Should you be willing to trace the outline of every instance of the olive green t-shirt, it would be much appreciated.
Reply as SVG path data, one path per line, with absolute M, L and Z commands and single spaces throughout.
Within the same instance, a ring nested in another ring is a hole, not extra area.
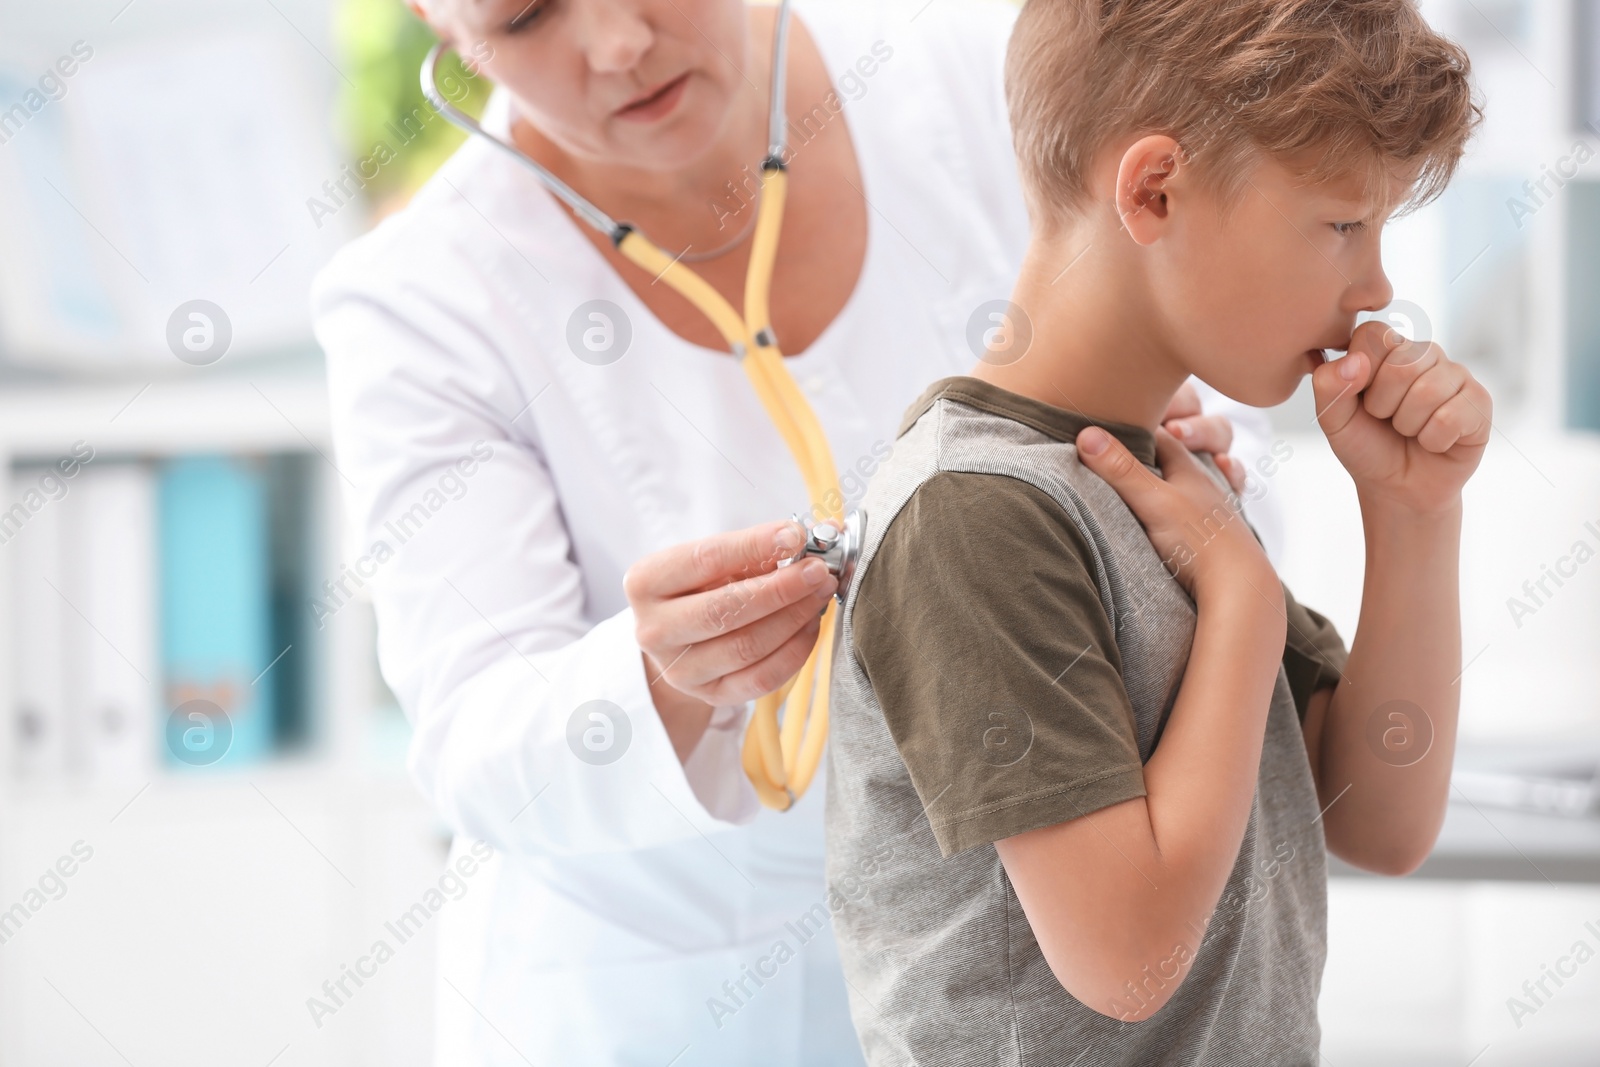
M 1146 793 L 1116 638 L 1092 573 L 1093 557 L 1080 529 L 1052 497 L 1026 481 L 1000 474 L 940 471 L 919 486 L 894 519 L 863 582 L 854 614 L 854 647 L 919 794 L 942 797 L 930 825 L 945 855 L 1075 817 Z M 1348 652 L 1327 618 L 1297 603 L 1284 586 L 1288 622 L 1283 664 L 1300 719 L 1314 690 L 1337 684 Z M 1148 463 L 1154 460 L 1153 436 L 1135 427 L 1106 426 Z M 1054 408 L 1045 412 L 1066 441 L 1090 421 Z M 1006 396 L 1008 407 L 1026 399 Z

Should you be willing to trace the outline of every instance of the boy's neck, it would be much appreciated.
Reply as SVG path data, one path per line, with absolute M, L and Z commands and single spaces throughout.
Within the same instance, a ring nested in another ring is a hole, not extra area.
M 1005 366 L 981 360 L 970 375 L 1008 390 L 1104 422 L 1117 422 L 1155 430 L 1187 374 L 1160 339 L 1144 280 L 1116 262 L 1119 257 L 1104 254 L 1080 238 L 1049 241 L 1036 237 L 1031 243 L 1011 298 L 1030 320 L 1033 340 L 1023 357 Z

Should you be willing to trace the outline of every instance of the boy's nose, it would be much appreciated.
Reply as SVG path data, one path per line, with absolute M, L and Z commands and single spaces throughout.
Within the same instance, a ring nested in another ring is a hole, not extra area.
M 1394 300 L 1394 289 L 1380 263 L 1376 263 L 1369 271 L 1359 278 L 1354 279 L 1347 295 L 1355 305 L 1355 310 L 1360 311 L 1376 312 L 1389 305 Z

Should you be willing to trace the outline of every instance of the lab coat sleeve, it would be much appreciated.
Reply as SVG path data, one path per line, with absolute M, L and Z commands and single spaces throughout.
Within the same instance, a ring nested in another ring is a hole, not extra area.
M 585 593 L 554 482 L 528 423 L 529 405 L 487 338 L 458 309 L 438 307 L 423 294 L 373 296 L 364 286 L 323 280 L 313 294 L 317 337 L 327 353 L 337 469 L 345 490 L 350 570 L 362 579 L 377 612 L 379 667 L 415 728 L 407 763 L 417 782 L 451 829 L 508 851 L 551 855 L 631 850 L 663 845 L 726 829 L 756 815 L 753 793 L 730 786 L 728 762 L 697 752 L 688 761 L 702 779 L 694 783 L 679 762 L 651 700 L 631 608 L 594 623 L 584 618 Z M 725 730 L 743 708 L 717 709 Z M 507 314 L 482 293 L 482 315 Z

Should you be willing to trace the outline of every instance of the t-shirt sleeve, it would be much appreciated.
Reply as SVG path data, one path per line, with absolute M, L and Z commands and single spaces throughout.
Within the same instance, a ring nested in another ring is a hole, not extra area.
M 1146 794 L 1131 709 L 1111 624 L 1100 599 L 1091 554 L 1076 523 L 1049 495 L 1022 480 L 991 474 L 941 471 L 922 484 L 893 520 L 865 572 L 852 617 L 853 651 L 869 680 L 944 856 L 1078 816 Z
M 1348 655 L 1345 644 L 1331 621 L 1319 613 L 1298 603 L 1285 584 L 1284 593 L 1287 620 L 1286 641 L 1283 664 L 1298 715 L 1303 723 L 1310 697 L 1320 689 L 1336 686 L 1342 678 Z

